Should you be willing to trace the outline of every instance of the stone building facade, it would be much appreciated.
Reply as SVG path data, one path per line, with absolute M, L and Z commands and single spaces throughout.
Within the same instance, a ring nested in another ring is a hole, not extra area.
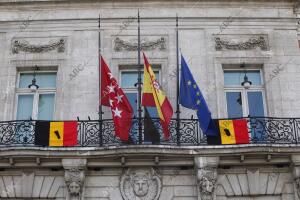
M 112 74 L 122 83 L 126 84 L 126 72 L 135 72 L 137 63 L 137 14 L 138 8 L 141 16 L 141 38 L 142 48 L 159 74 L 159 79 L 174 108 L 176 96 L 176 13 L 179 18 L 178 27 L 180 51 L 187 60 L 193 74 L 202 91 L 214 118 L 229 118 L 228 100 L 225 91 L 236 91 L 241 88 L 227 87 L 224 74 L 226 70 L 240 71 L 253 70 L 260 73 L 262 83 L 255 86 L 254 92 L 261 91 L 263 116 L 288 118 L 292 120 L 300 116 L 300 73 L 299 30 L 300 2 L 291 0 L 211 1 L 198 0 L 184 1 L 113 1 L 91 0 L 87 1 L 53 0 L 0 0 L 0 122 L 15 120 L 24 113 L 19 113 L 20 95 L 29 94 L 22 86 L 21 74 L 29 72 L 55 72 L 56 83 L 54 88 L 40 89 L 50 96 L 45 99 L 54 99 L 53 120 L 92 119 L 98 119 L 98 32 L 98 18 L 100 13 L 101 21 L 101 52 L 111 68 Z M 292 125 L 292 130 L 284 130 L 279 137 L 294 137 L 293 144 L 271 142 L 242 145 L 211 146 L 207 145 L 136 145 L 72 147 L 66 148 L 44 148 L 31 145 L 0 145 L 0 199 L 7 199 L 106 200 L 267 200 L 300 200 L 300 148 L 298 144 L 300 131 L 300 121 Z M 34 119 L 41 113 L 39 101 L 34 98 L 32 115 Z M 243 116 L 250 114 L 250 100 L 243 96 L 248 104 L 241 108 Z M 182 107 L 181 118 L 189 118 L 196 113 Z M 104 118 L 111 118 L 109 109 L 104 107 Z M 127 88 L 127 93 L 134 92 L 134 88 Z M 245 63 L 244 69 L 239 67 Z

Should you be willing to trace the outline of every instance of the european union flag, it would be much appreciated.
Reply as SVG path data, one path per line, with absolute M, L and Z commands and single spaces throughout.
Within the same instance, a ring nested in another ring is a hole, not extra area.
M 218 133 L 217 128 L 214 123 L 211 117 L 211 113 L 209 110 L 205 100 L 191 73 L 185 60 L 182 55 L 181 58 L 181 72 L 180 93 L 180 98 L 179 100 L 181 105 L 187 108 L 189 108 L 197 111 L 198 121 L 199 119 L 200 126 L 204 134 L 212 136 L 216 136 Z

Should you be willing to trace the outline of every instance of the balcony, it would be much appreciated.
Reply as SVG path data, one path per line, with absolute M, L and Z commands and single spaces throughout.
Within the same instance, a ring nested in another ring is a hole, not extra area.
M 300 141 L 300 119 L 292 118 L 252 118 L 247 118 L 250 141 L 251 144 L 298 144 Z M 139 145 L 138 120 L 134 119 L 131 131 L 130 133 L 132 140 L 131 142 L 121 142 L 114 134 L 114 125 L 112 120 L 102 120 L 102 131 L 99 131 L 100 124 L 98 120 L 82 120 L 78 121 L 78 147 L 89 147 L 110 146 Z M 35 138 L 35 120 L 28 120 L 24 121 L 8 121 L 0 122 L 0 146 L 4 147 L 11 146 L 36 146 L 34 142 Z M 190 146 L 207 145 L 206 138 L 202 133 L 197 119 L 180 119 L 180 128 L 178 134 L 176 127 L 177 122 L 174 118 L 169 125 L 170 135 L 169 141 L 161 138 L 160 145 L 183 146 Z M 162 132 L 158 119 L 154 119 L 155 126 L 158 127 L 159 132 Z M 143 141 L 142 144 L 151 144 L 151 142 Z

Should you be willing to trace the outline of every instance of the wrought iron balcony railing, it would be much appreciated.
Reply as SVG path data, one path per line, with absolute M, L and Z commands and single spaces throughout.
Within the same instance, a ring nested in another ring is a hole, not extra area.
M 300 119 L 292 118 L 265 118 L 247 118 L 250 141 L 253 144 L 295 144 L 300 143 Z M 99 146 L 107 146 L 137 144 L 139 144 L 138 121 L 134 118 L 131 132 L 130 130 L 131 142 L 122 142 L 114 135 L 114 125 L 112 120 L 102 120 L 102 131 L 99 131 L 100 124 L 98 120 L 78 121 L 78 147 Z M 155 126 L 156 126 L 161 134 L 160 145 L 188 145 L 192 146 L 199 145 L 207 145 L 206 138 L 202 133 L 197 119 L 180 119 L 180 124 L 179 133 L 177 133 L 176 126 L 177 122 L 174 118 L 170 124 L 169 128 L 170 132 L 170 136 L 169 140 L 164 140 L 161 127 L 158 119 L 154 119 Z M 33 120 L 29 121 L 8 121 L 0 122 L 0 146 L 34 146 L 35 134 L 35 125 L 36 121 Z M 144 141 L 142 138 L 143 144 L 151 144 L 150 142 Z

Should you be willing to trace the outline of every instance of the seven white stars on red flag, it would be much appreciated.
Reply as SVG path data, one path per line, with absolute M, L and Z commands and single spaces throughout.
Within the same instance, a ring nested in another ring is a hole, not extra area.
M 101 56 L 101 104 L 105 106 L 111 107 L 112 115 L 115 126 L 115 131 L 116 135 L 122 140 L 128 140 L 129 136 L 129 132 L 131 127 L 131 123 L 133 112 L 133 110 L 128 100 L 123 91 L 119 86 L 116 80 L 113 76 L 103 58 Z

